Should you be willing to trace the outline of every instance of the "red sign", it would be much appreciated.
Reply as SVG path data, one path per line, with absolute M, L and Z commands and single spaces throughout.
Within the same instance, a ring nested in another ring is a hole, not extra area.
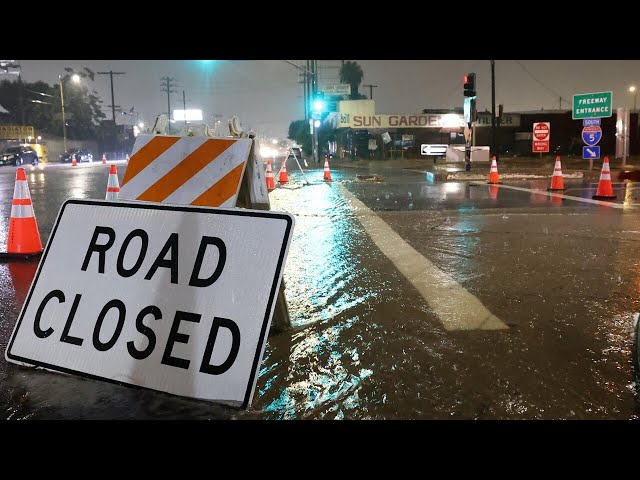
M 533 140 L 532 149 L 534 153 L 549 153 L 550 123 L 551 122 L 539 122 L 533 124 Z
M 549 151 L 549 141 L 538 141 L 534 140 L 533 143 L 533 152 L 538 153 L 548 153 Z
M 550 123 L 548 122 L 533 123 L 533 135 L 535 140 L 544 141 L 549 140 L 550 130 Z

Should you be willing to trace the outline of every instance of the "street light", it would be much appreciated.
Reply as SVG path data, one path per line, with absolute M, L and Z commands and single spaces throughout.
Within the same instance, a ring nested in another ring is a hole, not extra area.
M 633 85 L 629 87 L 629 92 L 630 92 L 634 94 L 634 104 L 633 111 L 637 110 L 636 109 L 637 97 L 637 89 L 635 85 Z
M 67 144 L 66 127 L 65 108 L 64 103 L 63 82 L 63 77 L 59 74 L 59 80 L 61 100 L 62 119 L 63 127 L 63 144 L 64 152 L 67 152 Z M 73 74 L 71 77 L 72 81 L 77 84 L 80 82 L 80 76 L 77 74 Z M 64 77 L 65 78 L 69 77 Z

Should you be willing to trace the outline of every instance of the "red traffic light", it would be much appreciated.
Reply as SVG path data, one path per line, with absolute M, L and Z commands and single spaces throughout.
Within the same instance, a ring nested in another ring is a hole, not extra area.
M 463 86 L 464 88 L 464 97 L 476 97 L 475 86 L 475 73 L 470 73 L 464 76 L 465 81 Z

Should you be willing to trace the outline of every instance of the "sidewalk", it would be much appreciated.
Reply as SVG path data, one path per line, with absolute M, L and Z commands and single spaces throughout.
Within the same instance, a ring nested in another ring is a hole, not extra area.
M 437 158 L 434 165 L 433 157 L 374 160 L 363 159 L 353 160 L 348 158 L 340 159 L 330 159 L 331 168 L 360 168 L 378 171 L 402 169 L 433 173 L 436 181 L 450 180 L 473 180 L 488 175 L 490 167 L 490 161 L 472 162 L 470 172 L 466 172 L 464 162 L 447 162 L 441 158 Z M 555 163 L 555 156 L 533 157 L 509 157 L 501 156 L 498 162 L 499 173 L 507 178 L 544 178 L 552 176 Z M 589 161 L 575 156 L 560 156 L 563 175 L 568 178 L 599 179 L 603 159 L 593 161 L 593 169 L 589 169 Z M 626 166 L 622 169 L 622 160 L 609 157 L 611 172 L 618 172 L 624 170 L 640 170 L 640 157 L 631 157 L 627 159 Z M 618 174 L 614 173 L 614 180 Z

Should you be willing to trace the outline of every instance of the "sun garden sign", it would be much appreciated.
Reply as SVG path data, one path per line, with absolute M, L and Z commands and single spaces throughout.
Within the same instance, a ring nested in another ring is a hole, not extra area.
M 606 92 L 592 93 L 573 95 L 573 119 L 595 118 L 602 117 L 612 117 L 612 91 Z

